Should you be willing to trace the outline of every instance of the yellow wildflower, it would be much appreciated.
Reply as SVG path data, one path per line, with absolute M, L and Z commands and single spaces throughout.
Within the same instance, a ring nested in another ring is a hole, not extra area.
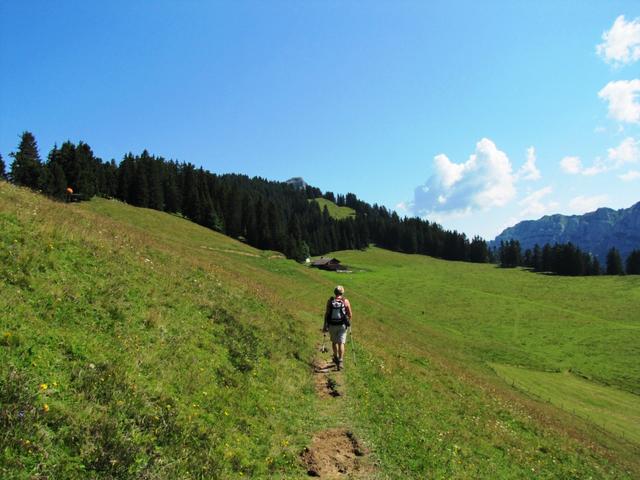
M 40 390 L 44 391 L 48 389 L 48 385 L 44 383 L 43 383 L 39 385 Z
M 48 412 L 49 411 L 49 407 L 48 404 L 45 403 L 43 406 L 43 410 L 44 412 Z

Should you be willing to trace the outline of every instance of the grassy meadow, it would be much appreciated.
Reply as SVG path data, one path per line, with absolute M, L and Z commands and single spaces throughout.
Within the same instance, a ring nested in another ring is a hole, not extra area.
M 509 365 L 491 364 L 499 376 L 517 388 L 521 389 L 585 419 L 591 421 L 609 431 L 640 445 L 640 403 L 637 396 L 614 388 L 605 386 L 586 380 L 567 371 L 561 372 L 550 372 L 534 370 Z
M 339 220 L 342 219 L 351 217 L 355 218 L 356 212 L 352 208 L 344 206 L 339 206 L 333 202 L 321 197 L 314 199 L 308 201 L 317 202 L 322 212 L 325 206 L 326 206 L 331 217 Z
M 371 249 L 333 253 L 355 271 L 351 274 L 321 272 L 246 245 L 173 216 L 99 198 L 83 204 L 60 204 L 0 181 L 0 478 L 306 478 L 298 456 L 316 432 L 338 426 L 350 428 L 368 448 L 377 469 L 366 478 L 637 478 L 640 474 L 640 442 L 578 417 L 511 385 L 513 378 L 552 389 L 556 398 L 582 398 L 583 409 L 597 408 L 602 417 L 614 412 L 621 424 L 636 418 L 640 396 L 640 320 L 632 315 L 640 301 L 640 279 L 628 277 L 561 278 Z M 353 342 L 348 345 L 343 399 L 319 399 L 314 390 L 310 361 L 317 353 L 324 303 L 337 282 L 344 285 L 354 308 Z M 590 391 L 624 399 L 625 409 L 614 401 L 586 401 Z M 539 372 L 566 372 L 570 369 L 581 381 L 566 382 L 560 373 L 546 380 Z

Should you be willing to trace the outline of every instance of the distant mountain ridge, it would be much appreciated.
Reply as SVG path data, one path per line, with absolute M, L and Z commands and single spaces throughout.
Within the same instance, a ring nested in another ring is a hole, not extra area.
M 522 249 L 533 248 L 535 244 L 539 245 L 570 242 L 597 257 L 601 262 L 605 260 L 607 252 L 611 247 L 616 247 L 624 260 L 633 249 L 640 249 L 640 201 L 629 208 L 616 210 L 609 208 L 600 208 L 595 211 L 580 215 L 547 215 L 537 220 L 522 221 L 515 225 L 506 229 L 495 238 L 491 245 L 499 246 L 501 241 L 506 241 L 514 239 L 520 242 Z

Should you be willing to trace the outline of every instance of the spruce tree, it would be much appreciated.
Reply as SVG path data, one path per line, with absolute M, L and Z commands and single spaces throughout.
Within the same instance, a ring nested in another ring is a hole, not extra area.
M 6 179 L 5 164 L 1 154 L 0 155 L 0 179 Z
M 171 161 L 164 165 L 164 169 L 162 177 L 165 203 L 165 211 L 172 213 L 178 212 L 181 209 L 180 194 L 178 183 L 178 167 L 176 163 Z
M 532 264 L 534 271 L 538 271 L 536 272 L 542 271 L 542 252 L 539 245 L 536 243 L 534 246 L 532 253 Z
M 540 271 L 544 272 L 548 272 L 555 271 L 554 264 L 554 250 L 549 243 L 544 245 L 542 250 L 541 263 L 541 269 Z
M 11 179 L 14 183 L 35 189 L 39 189 L 42 185 L 43 169 L 39 154 L 36 140 L 31 132 L 25 131 L 21 137 L 21 141 L 16 152 L 10 154 L 14 159 L 11 165 Z
M 640 273 L 640 250 L 633 250 L 629 255 L 626 260 L 626 274 L 639 275 Z
M 135 174 L 132 185 L 133 192 L 132 193 L 132 203 L 133 205 L 145 208 L 149 207 L 149 185 L 146 164 L 147 158 L 145 158 L 146 150 L 143 153 L 143 157 L 136 157 L 135 166 Z M 197 221 L 199 220 L 195 219 L 193 220 Z
M 606 271 L 607 275 L 621 275 L 624 273 L 622 265 L 622 261 L 618 250 L 614 247 L 612 247 L 607 254 L 606 261 Z
M 67 183 L 64 171 L 59 163 L 55 162 L 47 164 L 46 168 L 49 174 L 48 175 L 49 181 L 46 189 L 46 193 L 56 198 L 64 199 L 66 194 Z
M 132 205 L 133 203 L 133 188 L 132 188 L 135 176 L 135 162 L 133 154 L 129 153 L 125 155 L 118 168 L 117 177 L 117 198 Z
M 97 180 L 96 169 L 97 163 L 101 163 L 95 157 L 92 150 L 89 145 L 83 142 L 79 142 L 75 150 L 75 162 L 77 166 L 78 172 L 77 182 L 75 186 L 75 192 L 81 195 L 85 199 L 91 199 L 97 192 Z

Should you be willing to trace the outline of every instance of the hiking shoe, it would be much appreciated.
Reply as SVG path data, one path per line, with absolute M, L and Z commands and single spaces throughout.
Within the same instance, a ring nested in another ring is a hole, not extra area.
M 337 368 L 338 370 L 342 370 L 344 367 L 344 363 L 342 359 L 339 359 L 338 361 Z

